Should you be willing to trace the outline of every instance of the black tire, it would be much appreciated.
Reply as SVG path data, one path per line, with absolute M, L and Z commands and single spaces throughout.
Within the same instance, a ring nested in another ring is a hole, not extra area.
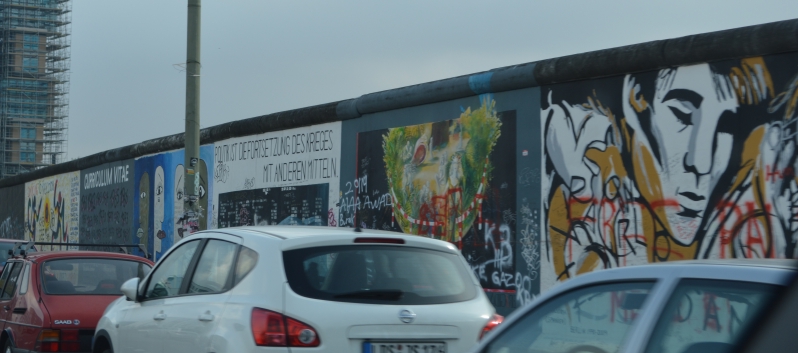
M 101 342 L 104 344 L 99 348 L 95 347 L 95 352 L 98 353 L 113 353 L 113 350 L 109 342 L 108 343 L 105 339 L 101 339 Z
M 11 353 L 12 345 L 10 341 L 10 339 L 6 339 L 5 343 L 3 345 L 2 353 Z

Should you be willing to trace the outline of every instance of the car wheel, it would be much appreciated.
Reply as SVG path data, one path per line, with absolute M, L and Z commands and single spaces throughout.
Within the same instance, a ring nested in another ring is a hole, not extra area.
M 113 353 L 113 349 L 110 347 L 106 347 L 108 348 L 104 348 L 101 352 L 100 350 L 100 353 Z

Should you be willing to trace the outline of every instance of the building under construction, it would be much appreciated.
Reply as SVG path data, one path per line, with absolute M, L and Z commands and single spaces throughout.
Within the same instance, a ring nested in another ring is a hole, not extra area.
M 66 158 L 67 144 L 71 17 L 71 0 L 0 0 L 0 178 L 24 173 L 43 166 L 63 162 Z

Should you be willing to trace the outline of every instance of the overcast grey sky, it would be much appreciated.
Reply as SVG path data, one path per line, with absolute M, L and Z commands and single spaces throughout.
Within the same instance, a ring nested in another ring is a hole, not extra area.
M 234 120 L 355 97 L 372 92 L 384 90 L 543 59 L 618 46 L 763 23 L 798 17 L 797 0 L 649 0 L 643 1 L 597 0 L 471 1 L 467 0 L 387 1 L 363 0 L 329 1 L 204 0 L 202 10 L 202 73 L 201 120 L 203 128 Z M 185 74 L 172 66 L 185 61 L 187 1 L 183 0 L 73 0 L 69 154 L 72 159 L 184 130 Z

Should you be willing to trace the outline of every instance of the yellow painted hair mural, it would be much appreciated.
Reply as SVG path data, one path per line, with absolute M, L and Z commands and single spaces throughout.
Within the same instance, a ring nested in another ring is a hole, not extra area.
M 444 123 L 431 123 L 389 129 L 383 137 L 384 159 L 393 206 L 394 219 L 405 233 L 414 234 L 431 233 L 437 238 L 457 243 L 478 217 L 492 168 L 489 157 L 500 135 L 501 123 L 495 111 L 495 101 L 484 99 L 478 109 L 467 108 L 457 119 Z

